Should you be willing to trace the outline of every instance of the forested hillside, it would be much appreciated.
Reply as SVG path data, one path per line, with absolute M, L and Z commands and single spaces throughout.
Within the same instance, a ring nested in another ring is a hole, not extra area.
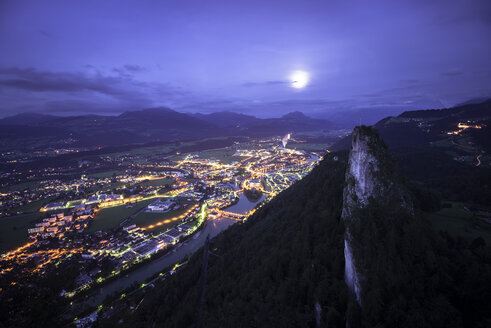
M 483 319 L 490 316 L 486 300 L 491 294 L 491 284 L 489 280 L 491 273 L 491 248 L 486 248 L 483 238 L 477 238 L 471 241 L 458 240 L 445 233 L 438 234 L 431 228 L 431 223 L 423 219 L 420 211 L 414 212 L 413 201 L 396 170 L 386 145 L 373 128 L 357 127 L 354 131 L 344 198 L 343 219 L 353 254 L 347 263 L 354 260 L 361 287 L 356 298 L 362 307 L 352 304 L 346 316 L 350 327 L 368 326 L 375 327 L 381 324 L 388 327 L 467 327 L 486 326 L 490 323 Z M 421 198 L 429 195 L 417 195 Z
M 488 301 L 491 296 L 491 249 L 481 237 L 473 240 L 459 238 L 444 231 L 436 231 L 417 208 L 414 216 L 400 215 L 379 206 L 367 206 L 359 216 L 364 219 L 352 231 L 355 241 L 354 254 L 361 264 L 363 295 L 362 307 L 350 296 L 344 280 L 343 236 L 345 229 L 340 219 L 347 158 L 346 153 L 329 154 L 308 176 L 285 191 L 257 212 L 245 223 L 235 225 L 211 242 L 204 302 L 199 321 L 202 327 L 345 327 L 347 321 L 353 327 L 489 327 L 491 311 Z M 148 292 L 136 310 L 118 314 L 109 319 L 97 321 L 98 327 L 109 327 L 117 324 L 128 327 L 195 327 L 198 320 L 197 314 L 203 254 L 198 251 L 183 269 Z
M 343 278 L 344 263 L 343 252 L 343 227 L 340 221 L 345 164 L 345 159 L 334 161 L 331 156 L 325 160 L 303 180 L 284 192 L 267 205 L 259 210 L 244 224 L 236 224 L 211 243 L 210 248 L 217 256 L 209 255 L 205 302 L 202 315 L 202 327 L 252 327 L 256 326 L 285 327 L 304 327 L 315 326 L 315 303 L 320 303 L 321 323 L 342 327 L 347 300 L 347 291 Z M 165 327 L 190 327 L 195 323 L 202 254 L 198 252 L 184 269 L 147 294 L 138 311 L 124 315 L 124 323 L 129 327 L 145 327 L 154 325 Z M 100 324 L 111 326 L 113 321 Z

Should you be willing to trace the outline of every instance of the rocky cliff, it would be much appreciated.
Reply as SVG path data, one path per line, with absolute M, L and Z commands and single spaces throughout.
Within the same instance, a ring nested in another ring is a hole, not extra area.
M 346 226 L 345 239 L 345 281 L 359 304 L 362 304 L 363 271 L 360 267 L 353 250 L 353 236 L 352 231 L 360 221 L 364 219 L 364 212 L 374 206 L 383 207 L 386 214 L 405 212 L 409 215 L 413 215 L 413 205 L 408 193 L 399 181 L 394 171 L 394 166 L 388 153 L 387 146 L 381 139 L 376 131 L 369 127 L 361 126 L 354 128 L 352 142 L 345 180 L 346 182 L 343 194 L 343 203 L 342 218 Z
M 419 210 L 413 215 L 413 206 L 388 154 L 387 149 L 374 130 L 361 126 L 355 130 L 351 157 L 346 153 L 328 154 L 311 173 L 260 208 L 244 223 L 234 225 L 209 242 L 215 256 L 209 256 L 201 323 L 203 327 L 397 327 L 403 328 L 424 327 L 448 328 L 473 327 L 490 327 L 491 271 L 491 251 L 482 238 L 469 241 L 454 238 L 447 232 L 436 233 L 429 222 L 423 218 Z M 118 311 L 109 310 L 110 318 L 100 312 L 96 327 L 194 327 L 199 296 L 202 267 L 202 252 L 196 252 L 178 273 L 155 283 L 155 287 L 129 295 L 117 305 Z M 4 320 L 12 312 L 0 310 L 0 322 L 7 322 L 7 326 L 19 326 Z M 0 308 L 4 309 L 8 298 L 0 296 Z M 354 295 L 348 298 L 347 281 Z M 129 307 L 142 303 L 135 310 Z

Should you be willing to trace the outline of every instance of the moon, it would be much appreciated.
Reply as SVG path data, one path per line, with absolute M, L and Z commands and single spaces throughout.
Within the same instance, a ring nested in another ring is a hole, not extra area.
M 307 72 L 298 70 L 293 72 L 290 77 L 291 85 L 293 87 L 298 89 L 302 89 L 303 88 L 308 84 L 309 80 L 309 73 Z

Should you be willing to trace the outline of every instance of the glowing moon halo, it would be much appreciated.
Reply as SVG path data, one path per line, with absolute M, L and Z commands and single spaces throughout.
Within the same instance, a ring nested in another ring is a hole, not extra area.
M 291 82 L 291 86 L 298 89 L 304 88 L 308 83 L 309 81 L 309 75 L 307 72 L 298 70 L 299 71 L 294 71 L 290 77 Z

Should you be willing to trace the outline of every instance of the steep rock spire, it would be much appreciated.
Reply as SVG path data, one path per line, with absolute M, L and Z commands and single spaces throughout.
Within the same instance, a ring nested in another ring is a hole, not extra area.
M 398 177 L 394 170 L 394 166 L 388 152 L 387 147 L 376 131 L 369 127 L 359 126 L 353 130 L 352 143 L 345 180 L 346 184 L 344 189 L 342 218 L 346 227 L 344 256 L 345 254 L 345 280 L 348 287 L 360 305 L 362 304 L 363 270 L 360 270 L 356 257 L 356 253 L 353 249 L 353 235 L 351 231 L 359 221 L 363 219 L 363 211 L 370 205 L 384 206 L 388 214 L 402 211 L 408 214 L 413 215 L 413 205 L 408 193 L 399 181 Z

